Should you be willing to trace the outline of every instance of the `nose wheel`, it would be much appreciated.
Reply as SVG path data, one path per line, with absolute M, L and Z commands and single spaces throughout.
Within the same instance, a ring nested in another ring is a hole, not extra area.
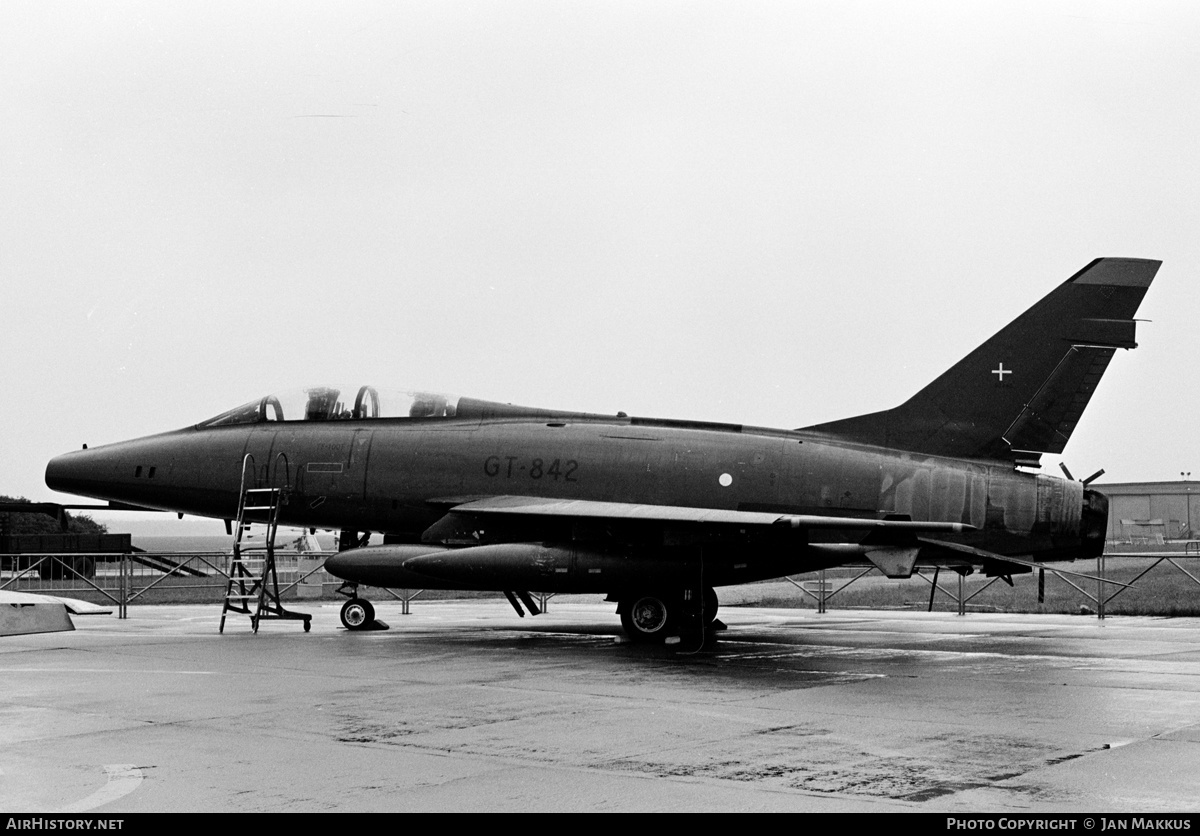
M 367 630 L 375 619 L 374 606 L 368 600 L 357 598 L 352 598 L 343 605 L 340 615 L 342 624 L 349 630 Z
M 343 626 L 352 631 L 383 630 L 389 629 L 389 624 L 376 619 L 374 607 L 368 600 L 357 597 L 353 597 L 344 604 L 341 610 L 340 617 Z

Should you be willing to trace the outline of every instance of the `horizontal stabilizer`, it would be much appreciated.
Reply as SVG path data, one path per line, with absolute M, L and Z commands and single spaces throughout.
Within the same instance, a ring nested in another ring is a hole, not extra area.
M 1110 579 L 1068 570 L 1034 561 L 1007 555 L 1003 555 L 971 547 L 963 544 L 918 538 L 921 543 L 961 554 L 973 558 L 973 562 L 980 563 L 990 562 L 1042 570 L 1047 570 L 1060 574 L 1114 585 L 1131 589 L 1131 585 Z

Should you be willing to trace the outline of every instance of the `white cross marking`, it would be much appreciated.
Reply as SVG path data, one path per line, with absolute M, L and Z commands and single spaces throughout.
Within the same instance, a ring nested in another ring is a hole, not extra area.
M 1003 368 L 1003 363 L 1001 362 L 998 369 L 990 371 L 992 374 L 996 374 L 1000 382 L 1003 382 L 1005 374 L 1010 374 L 1014 372 L 1011 369 L 1007 370 Z

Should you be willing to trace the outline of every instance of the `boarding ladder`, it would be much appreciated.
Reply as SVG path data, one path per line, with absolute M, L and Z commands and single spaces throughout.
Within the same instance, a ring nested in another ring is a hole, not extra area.
M 226 615 L 231 612 L 249 615 L 255 634 L 264 619 L 302 620 L 305 632 L 311 629 L 311 614 L 288 611 L 281 602 L 276 566 L 275 543 L 280 508 L 288 501 L 287 462 L 283 457 L 284 484 L 259 487 L 253 456 L 247 453 L 243 461 L 239 505 L 232 554 L 219 631 L 223 633 Z M 253 525 L 265 529 L 262 545 L 252 545 L 244 542 Z M 278 459 L 274 473 L 279 474 Z

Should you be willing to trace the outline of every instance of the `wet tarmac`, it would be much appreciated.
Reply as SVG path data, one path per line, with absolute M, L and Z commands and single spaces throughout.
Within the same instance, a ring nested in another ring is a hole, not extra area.
M 396 604 L 377 605 L 389 631 L 352 633 L 341 628 L 335 603 L 296 607 L 315 614 L 310 634 L 296 622 L 267 622 L 255 636 L 245 616 L 234 617 L 218 635 L 219 606 L 131 606 L 130 618 L 75 616 L 76 632 L 0 638 L 0 810 L 11 812 L 267 811 L 989 811 L 1172 812 L 1200 810 L 1200 619 L 915 613 L 721 608 L 729 628 L 715 645 L 696 652 L 625 644 L 611 606 L 592 598 L 558 599 L 544 615 L 519 620 L 504 601 L 416 602 L 409 616 Z

